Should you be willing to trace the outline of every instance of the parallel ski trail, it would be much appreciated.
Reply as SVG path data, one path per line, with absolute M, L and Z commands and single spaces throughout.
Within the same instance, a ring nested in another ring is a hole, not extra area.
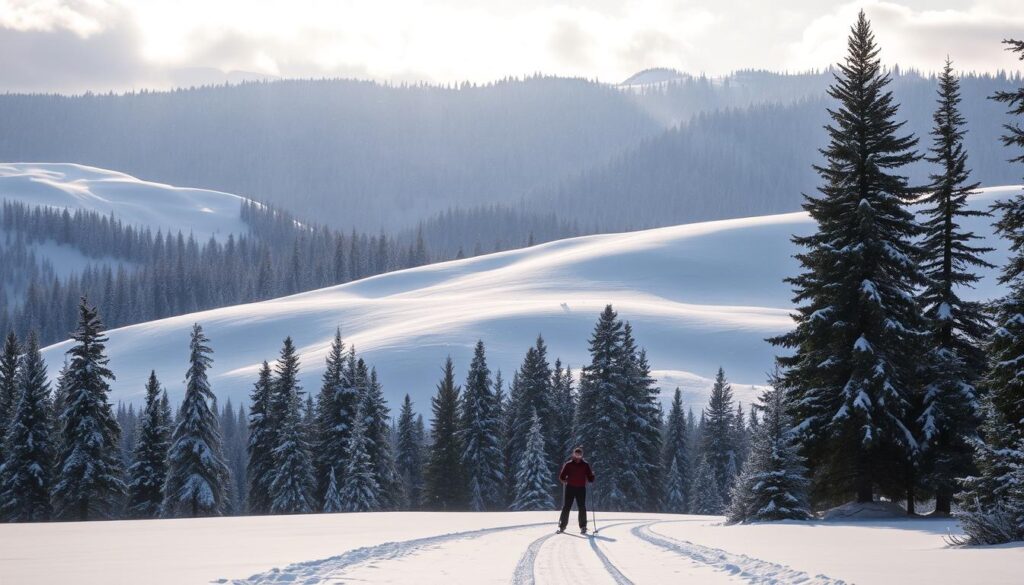
M 711 566 L 758 585 L 787 585 L 791 584 L 810 585 L 845 585 L 844 581 L 831 578 L 824 575 L 811 576 L 804 572 L 779 564 L 696 544 L 691 542 L 679 540 L 653 532 L 650 527 L 662 522 L 656 521 L 634 527 L 630 532 L 635 536 L 649 543 L 690 558 L 699 563 Z
M 404 541 L 390 542 L 354 549 L 334 557 L 297 563 L 281 568 L 277 568 L 245 578 L 231 581 L 234 585 L 256 585 L 282 583 L 297 585 L 314 585 L 323 582 L 326 578 L 355 565 L 372 561 L 393 560 L 405 557 L 427 547 L 431 547 L 458 540 L 476 538 L 498 532 L 544 526 L 550 526 L 550 522 L 497 527 L 453 533 Z
M 599 549 L 597 542 L 602 536 L 582 536 L 568 531 L 563 535 L 548 535 L 533 541 L 521 558 L 512 579 L 512 585 L 534 585 L 538 583 L 555 583 L 559 585 L 601 585 L 605 583 L 612 585 L 634 585 L 632 581 Z M 632 524 L 643 520 L 626 521 L 601 526 L 601 531 L 622 524 Z M 588 545 L 591 550 L 587 552 Z

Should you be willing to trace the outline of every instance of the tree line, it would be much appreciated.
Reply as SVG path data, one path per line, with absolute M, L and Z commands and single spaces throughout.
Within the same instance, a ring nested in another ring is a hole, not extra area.
M 336 332 L 316 396 L 298 385 L 300 361 L 291 338 L 285 339 L 276 361 L 261 363 L 247 407 L 218 406 L 207 375 L 214 353 L 200 325 L 192 327 L 183 401 L 174 409 L 154 371 L 145 385 L 145 405 L 114 408 L 107 397 L 115 374 L 107 368 L 104 329 L 97 310 L 83 300 L 67 361 L 52 390 L 34 333 L 22 344 L 10 333 L 0 353 L 0 499 L 0 513 L 6 521 L 75 520 L 398 510 L 551 510 L 558 495 L 557 470 L 573 446 L 583 445 L 601 481 L 595 502 L 608 509 L 716 513 L 724 511 L 758 423 L 753 409 L 748 423 L 721 369 L 701 418 L 683 412 L 679 389 L 665 418 L 644 352 L 637 345 L 630 326 L 609 306 L 602 312 L 589 340 L 591 360 L 576 376 L 556 358 L 552 366 L 544 339 L 539 336 L 508 384 L 488 367 L 485 344 L 478 341 L 463 384 L 458 384 L 452 359 L 446 360 L 431 405 L 429 429 L 407 395 L 394 418 L 374 369 Z

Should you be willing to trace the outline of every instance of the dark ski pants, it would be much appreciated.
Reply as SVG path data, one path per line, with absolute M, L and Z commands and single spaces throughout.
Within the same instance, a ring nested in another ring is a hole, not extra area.
M 577 487 L 565 485 L 564 490 L 563 505 L 560 516 L 559 527 L 564 530 L 567 525 L 573 501 L 577 503 L 579 527 L 584 530 L 587 526 L 586 495 L 586 487 Z

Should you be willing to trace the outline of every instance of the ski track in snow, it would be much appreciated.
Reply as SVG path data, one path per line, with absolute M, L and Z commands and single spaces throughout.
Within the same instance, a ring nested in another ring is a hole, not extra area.
M 373 561 L 398 559 L 409 555 L 421 549 L 457 540 L 480 537 L 498 532 L 549 525 L 550 522 L 507 526 L 453 533 L 404 541 L 389 542 L 371 546 L 354 549 L 335 557 L 292 564 L 282 569 L 277 568 L 245 578 L 231 581 L 234 585 L 255 585 L 285 583 L 299 585 L 311 585 L 318 584 L 338 572 L 357 564 Z M 222 579 L 214 582 L 226 582 Z
M 654 532 L 651 527 L 663 521 L 654 521 L 634 527 L 630 533 L 644 541 L 690 558 L 699 563 L 715 567 L 752 583 L 760 585 L 786 585 L 790 584 L 813 585 L 846 585 L 844 581 L 831 578 L 824 575 L 811 576 L 806 573 L 787 566 L 721 550 L 671 538 Z
M 588 536 L 590 545 L 593 550 L 609 573 L 615 581 L 617 585 L 633 585 L 633 581 L 626 577 L 609 559 L 605 553 L 601 551 L 597 544 L 599 538 L 597 533 Z M 624 524 L 630 524 L 634 522 L 624 522 L 605 526 L 605 529 L 610 528 Z

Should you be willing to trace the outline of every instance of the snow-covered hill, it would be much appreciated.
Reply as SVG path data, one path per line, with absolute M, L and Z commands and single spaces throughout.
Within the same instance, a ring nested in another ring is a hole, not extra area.
M 139 401 L 149 369 L 155 369 L 175 400 L 180 399 L 187 355 L 188 332 L 193 321 L 204 325 L 216 353 L 211 383 L 221 400 L 230 397 L 236 404 L 248 396 L 260 360 L 274 360 L 284 336 L 291 335 L 302 353 L 302 381 L 306 390 L 317 390 L 326 352 L 335 327 L 340 326 L 345 340 L 376 366 L 393 409 L 406 392 L 426 412 L 445 356 L 451 355 L 463 376 L 477 338 L 485 341 L 492 370 L 501 369 L 507 381 L 538 334 L 546 339 L 550 354 L 577 369 L 587 358 L 587 339 L 600 310 L 609 302 L 633 325 L 638 342 L 645 346 L 664 394 L 681 385 L 688 404 L 703 405 L 710 379 L 721 364 L 736 386 L 738 398 L 747 404 L 753 397 L 752 385 L 763 384 L 776 350 L 763 340 L 789 328 L 790 290 L 782 279 L 797 272 L 790 235 L 808 233 L 813 227 L 806 214 L 796 213 L 693 224 L 629 233 L 574 238 L 523 249 L 406 270 L 271 301 L 229 307 L 126 327 L 110 333 L 111 367 L 117 375 L 113 399 Z M 974 197 L 973 206 L 983 208 L 1018 189 L 996 187 Z M 47 348 L 46 358 L 54 374 L 62 362 L 67 343 Z M 981 299 L 998 294 L 992 272 L 972 294 Z M 991 237 L 990 219 L 976 218 L 972 228 Z M 1004 256 L 1000 241 L 990 238 L 1001 249 L 988 259 L 998 264 Z
M 248 228 L 240 218 L 240 209 L 244 198 L 231 194 L 201 189 L 183 188 L 145 181 L 120 172 L 69 163 L 1 163 L 0 168 L 0 200 L 18 201 L 33 206 L 41 205 L 62 208 L 90 210 L 105 215 L 113 214 L 125 224 L 148 227 L 154 231 L 192 233 L 201 243 L 211 236 L 221 237 L 248 232 Z
M 150 585 L 363 583 L 415 585 L 508 584 L 515 585 L 733 583 L 816 585 L 850 583 L 861 585 L 980 583 L 998 585 L 1018 584 L 1024 568 L 1024 552 L 1020 545 L 958 549 L 945 545 L 945 534 L 960 532 L 955 520 L 909 519 L 841 523 L 821 522 L 721 526 L 721 518 L 627 513 L 598 513 L 597 535 L 553 534 L 556 512 L 335 514 L 75 523 L 0 524 L 0 544 L 4 544 L 4 562 L 0 564 L 0 583 L 109 585 L 146 583 Z

